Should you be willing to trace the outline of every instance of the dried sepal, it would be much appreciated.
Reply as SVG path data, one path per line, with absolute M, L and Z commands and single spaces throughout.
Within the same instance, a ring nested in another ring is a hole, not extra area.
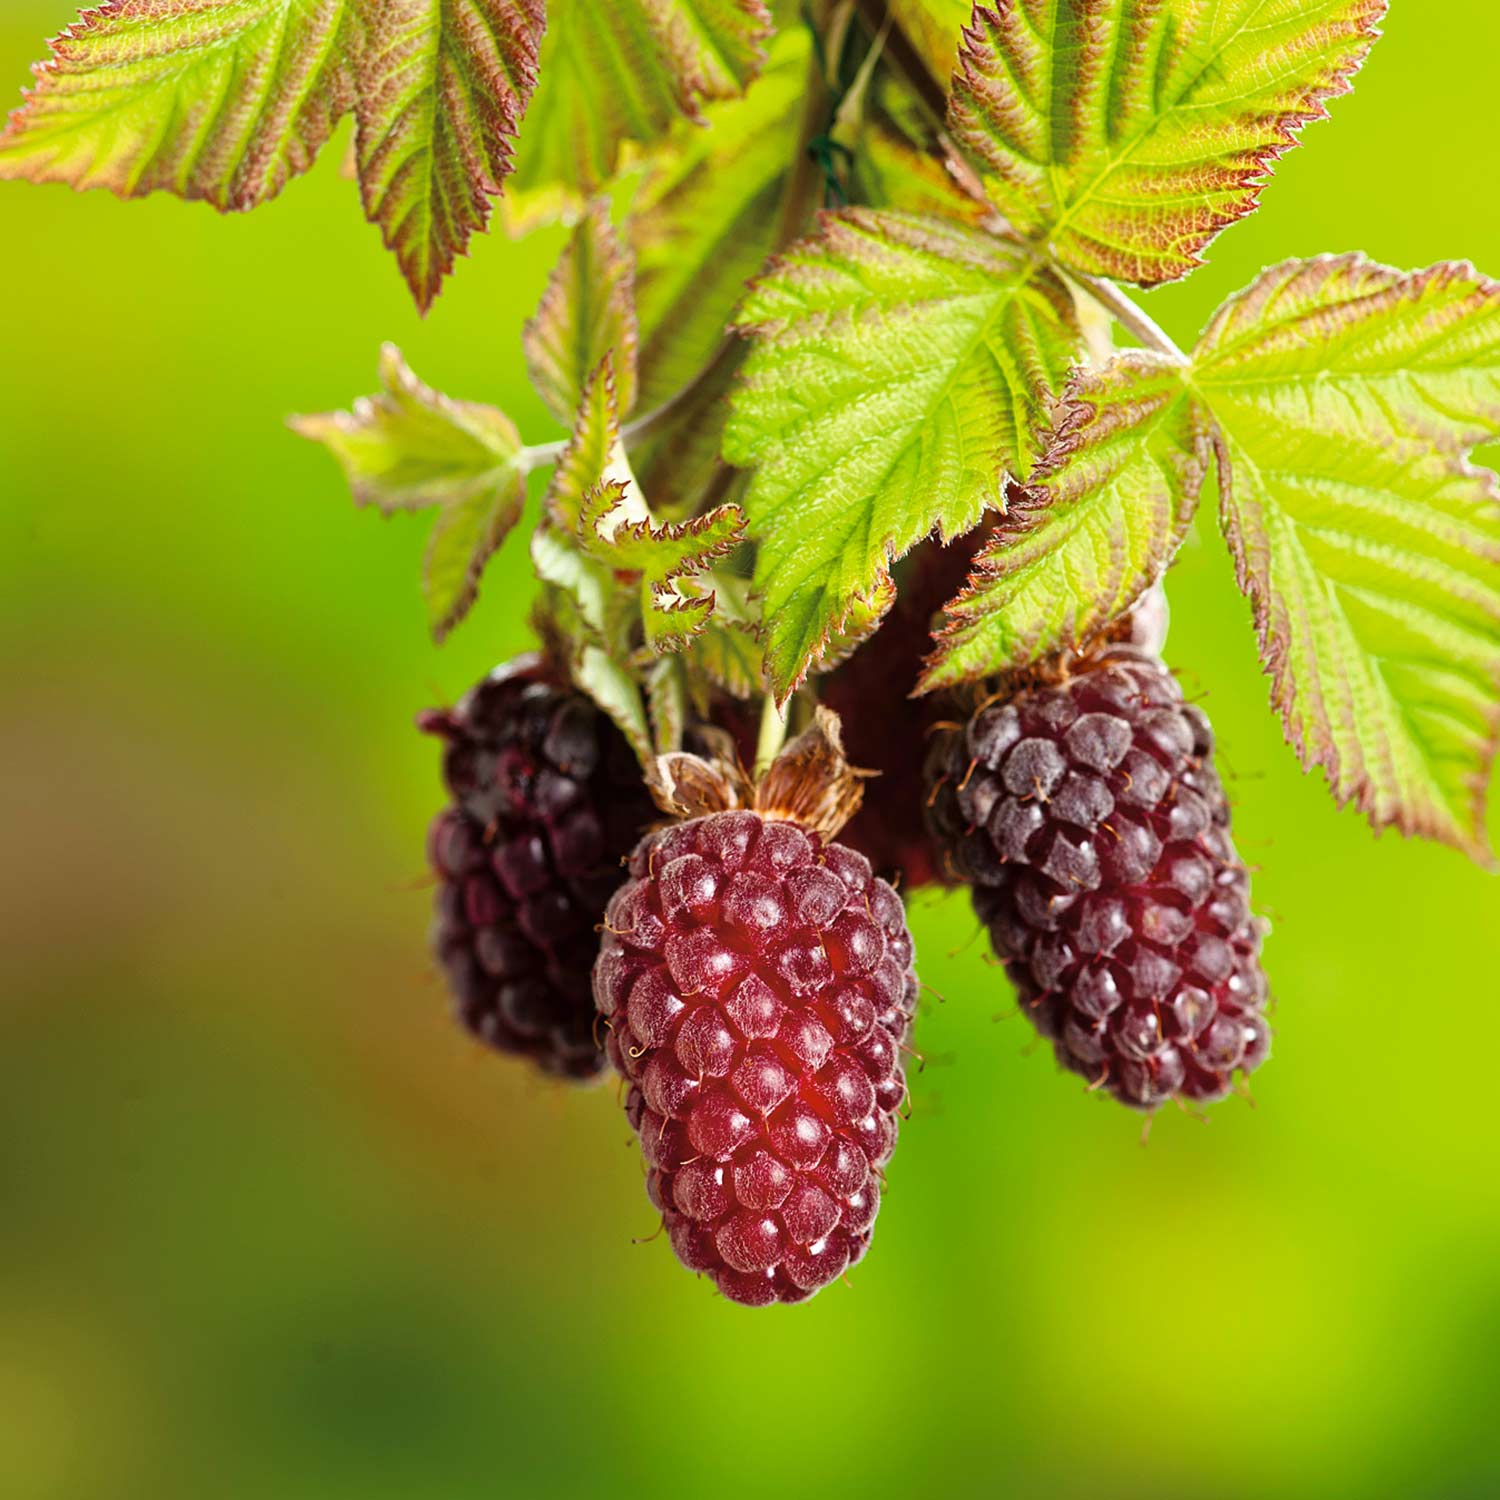
M 714 735 L 708 756 L 683 752 L 658 756 L 648 771 L 648 783 L 659 806 L 671 817 L 684 819 L 737 809 L 749 809 L 768 819 L 791 822 L 831 842 L 858 810 L 863 800 L 863 781 L 873 774 L 850 766 L 844 751 L 839 717 L 820 705 L 809 727 L 786 745 L 759 778 L 748 775 L 727 734 Z

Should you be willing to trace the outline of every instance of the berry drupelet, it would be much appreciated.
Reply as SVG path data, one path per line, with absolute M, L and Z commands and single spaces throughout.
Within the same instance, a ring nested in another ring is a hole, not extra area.
M 838 1277 L 867 1251 L 879 1202 L 881 1170 L 894 1149 L 905 1082 L 900 1060 L 917 997 L 912 944 L 900 899 L 863 856 L 796 823 L 745 809 L 700 816 L 646 836 L 630 859 L 630 878 L 610 903 L 594 980 L 597 1005 L 609 1024 L 609 1056 L 630 1085 L 626 1106 L 648 1166 L 648 1190 L 682 1264 L 711 1278 L 726 1298 L 752 1306 L 801 1301 Z
M 589 972 L 598 946 L 597 929 L 607 902 L 624 877 L 621 861 L 656 814 L 635 758 L 620 732 L 586 697 L 552 679 L 539 658 L 525 656 L 500 668 L 472 689 L 454 710 L 424 713 L 418 726 L 445 739 L 443 775 L 453 802 L 431 824 L 428 855 L 439 880 L 433 946 L 464 1028 L 498 1052 L 530 1058 L 545 1073 L 583 1081 L 598 1075 L 606 1064 L 597 1039 Z
M 1158 658 L 1135 646 L 1119 645 L 1072 665 L 1067 678 L 982 707 L 963 728 L 937 738 L 929 762 L 930 820 L 957 876 L 972 883 L 974 906 L 1037 1028 L 1053 1042 L 1059 1062 L 1129 1105 L 1149 1110 L 1174 1097 L 1205 1103 L 1227 1095 L 1236 1069 L 1248 1075 L 1268 1056 L 1270 1033 L 1261 1012 L 1268 992 L 1258 958 L 1264 925 L 1249 911 L 1249 876 L 1229 837 L 1229 806 L 1212 762 L 1213 734 L 1201 709 L 1183 702 L 1178 684 Z

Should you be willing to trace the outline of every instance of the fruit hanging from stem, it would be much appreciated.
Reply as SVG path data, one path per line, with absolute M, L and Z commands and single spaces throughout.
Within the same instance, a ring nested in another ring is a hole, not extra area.
M 444 739 L 443 773 L 452 801 L 431 826 L 428 857 L 439 879 L 433 945 L 463 1027 L 500 1053 L 529 1058 L 547 1074 L 582 1080 L 596 1077 L 606 1065 L 596 1034 L 589 973 L 597 942 L 595 930 L 608 900 L 623 878 L 620 862 L 655 813 L 637 762 L 621 734 L 587 697 L 568 687 L 536 656 L 523 656 L 498 669 L 471 690 L 452 711 L 434 710 L 419 717 L 419 727 Z
M 803 1300 L 844 1273 L 870 1246 L 884 1166 L 894 1149 L 905 1082 L 901 1060 L 917 998 L 912 945 L 901 900 L 863 856 L 832 839 L 858 801 L 859 784 L 843 761 L 834 717 L 821 711 L 812 729 L 791 743 L 754 787 L 728 769 L 691 756 L 663 757 L 657 796 L 686 819 L 644 837 L 630 858 L 630 878 L 610 902 L 593 986 L 607 1026 L 609 1056 L 629 1085 L 626 1107 L 648 1165 L 648 1190 L 679 1259 L 734 1301 L 755 1306 Z
M 1212 762 L 1213 734 L 1201 708 L 1184 702 L 1178 684 L 1158 657 L 1137 645 L 1114 645 L 1067 665 L 1061 675 L 981 705 L 968 721 L 936 736 L 929 760 L 929 820 L 955 876 L 971 883 L 974 906 L 1020 996 L 1023 1011 L 1053 1044 L 1060 1063 L 1130 1106 L 1149 1110 L 1174 1097 L 1205 1104 L 1230 1093 L 1235 1072 L 1250 1074 L 1269 1054 L 1270 1033 L 1262 1011 L 1268 992 L 1258 958 L 1265 925 L 1249 909 L 1249 874 L 1231 842 L 1229 805 Z

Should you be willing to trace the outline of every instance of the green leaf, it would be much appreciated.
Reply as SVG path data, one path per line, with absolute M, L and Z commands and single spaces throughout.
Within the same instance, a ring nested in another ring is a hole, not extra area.
M 592 373 L 608 358 L 613 385 L 612 404 L 619 413 L 627 413 L 635 402 L 637 333 L 630 258 L 622 249 L 610 221 L 607 201 L 597 199 L 581 217 L 552 274 L 537 313 L 524 329 L 523 342 L 531 381 L 550 411 L 561 423 L 573 422 Z
M 977 4 L 954 80 L 948 123 L 955 138 L 981 160 L 990 197 L 1019 233 L 1049 245 L 1072 268 L 1145 284 L 1175 279 L 1200 264 L 1200 252 L 1220 231 L 1254 209 L 1264 180 L 1307 122 L 1326 116 L 1325 100 L 1346 90 L 1377 35 L 1387 0 L 1154 0 L 1008 0 L 992 9 Z
M 1273 702 L 1305 767 L 1323 766 L 1338 801 L 1355 801 L 1375 825 L 1435 837 L 1482 856 L 1484 798 L 1500 729 L 1500 512 L 1494 476 L 1469 464 L 1471 445 L 1500 435 L 1500 285 L 1457 263 L 1405 274 L 1351 255 L 1287 263 L 1267 272 L 1219 311 L 1199 343 L 1192 381 L 1219 423 L 1221 516 L 1242 587 L 1252 600 Z
M 0 135 L 0 177 L 67 183 L 77 188 L 105 187 L 125 198 L 165 190 L 227 210 L 248 209 L 276 195 L 291 177 L 306 170 L 355 96 L 351 67 L 352 5 L 343 0 L 109 0 L 82 15 L 50 43 L 52 57 L 33 68 L 37 81 Z
M 703 630 L 689 643 L 684 654 L 692 674 L 705 677 L 733 698 L 748 699 L 762 692 L 764 657 L 760 642 L 760 613 L 751 600 L 749 581 L 717 570 L 710 572 L 706 588 L 711 590 L 716 605 Z M 685 586 L 692 589 L 706 587 L 696 583 Z
M 983 223 L 993 211 L 988 203 L 963 191 L 942 157 L 913 125 L 878 106 L 872 106 L 853 138 L 853 199 L 877 207 L 948 218 L 976 225 Z
M 986 507 L 999 507 L 1007 479 L 1027 474 L 1037 457 L 1051 399 L 1070 361 L 1076 330 L 1070 294 L 1017 247 L 958 225 L 913 215 L 853 209 L 824 218 L 821 233 L 784 254 L 750 291 L 737 323 L 754 338 L 725 435 L 725 457 L 732 463 L 758 466 L 746 502 L 752 536 L 760 545 L 755 582 L 764 599 L 770 679 L 781 699 L 793 691 L 836 632 L 883 588 L 890 563 L 934 529 L 947 539 L 976 525 Z
M 687 723 L 689 702 L 687 669 L 681 655 L 669 655 L 657 659 L 648 670 L 646 684 L 654 750 L 658 754 L 669 754 L 681 749 L 683 733 Z
M 526 492 L 519 435 L 507 416 L 492 407 L 450 400 L 419 382 L 393 346 L 383 347 L 380 366 L 381 394 L 358 401 L 352 411 L 292 418 L 291 426 L 303 436 L 325 444 L 343 468 L 357 504 L 374 506 L 384 512 L 436 508 L 439 514 L 429 540 L 423 589 L 434 633 L 440 641 L 472 606 L 484 565 L 519 519 Z
M 655 654 L 679 650 L 705 627 L 715 608 L 715 596 L 698 585 L 716 560 L 728 554 L 740 540 L 745 526 L 744 516 L 737 506 L 725 505 L 687 521 L 656 523 L 624 482 L 606 479 L 586 496 L 581 524 L 582 549 L 594 560 L 614 574 L 639 577 L 641 619 L 646 647 Z
M 623 454 L 609 358 L 605 359 L 586 385 L 573 436 L 557 468 L 545 502 L 548 537 L 539 556 L 534 542 L 533 557 L 542 576 L 567 587 L 613 650 L 622 657 L 631 650 L 631 632 L 639 626 L 647 649 L 654 654 L 678 650 L 705 627 L 716 606 L 712 591 L 698 586 L 717 560 L 733 549 L 743 534 L 746 520 L 737 506 L 723 505 L 683 522 L 659 522 L 648 509 Z M 607 619 L 584 607 L 583 591 L 601 596 L 614 610 Z M 583 561 L 574 563 L 550 555 L 557 546 L 576 548 Z
M 576 209 L 614 176 L 625 142 L 652 143 L 663 137 L 680 117 L 702 120 L 701 101 L 740 95 L 760 70 L 771 19 L 761 0 L 547 0 L 548 24 L 540 61 L 541 80 L 523 134 L 509 217 L 517 230 Z
M 838 630 L 830 633 L 815 669 L 822 673 L 830 672 L 843 663 L 878 630 L 896 601 L 898 588 L 894 579 L 885 574 L 867 598 L 857 598 L 845 616 Z
M 542 0 L 110 0 L 85 14 L 52 43 L 52 58 L 36 67 L 38 82 L 0 135 L 0 176 L 108 188 L 126 198 L 163 190 L 230 210 L 251 209 L 277 194 L 291 177 L 308 169 L 340 118 L 353 109 L 357 117 L 357 163 L 364 208 L 393 250 L 419 305 L 425 309 L 472 234 L 486 227 L 490 200 L 511 168 L 510 144 L 532 91 L 544 18 Z
M 655 155 L 628 220 L 637 266 L 637 302 L 641 327 L 641 406 L 651 410 L 688 383 L 713 356 L 749 278 L 759 271 L 774 247 L 787 170 L 795 155 L 810 47 L 805 27 L 779 35 L 764 74 L 745 98 L 714 105 L 706 111 L 706 126 L 682 128 L 670 148 Z
M 543 520 L 533 533 L 531 547 L 533 565 L 543 581 L 562 591 L 571 601 L 577 617 L 568 622 L 581 628 L 582 636 L 623 659 L 631 650 L 629 617 L 619 604 L 620 589 L 609 567 L 583 549 L 584 517 L 590 495 L 601 487 L 618 456 L 619 426 L 610 359 L 607 355 L 585 385 L 568 446 L 556 467 L 543 504 Z
M 925 692 L 1021 667 L 1058 651 L 1075 649 L 1135 605 L 1161 576 L 1181 543 L 1196 508 L 1210 453 L 1209 424 L 1198 403 L 1190 397 L 1181 368 L 1151 354 L 1126 354 L 1099 371 L 1079 371 L 1070 382 L 1050 451 L 1027 484 L 1011 487 L 1008 512 L 976 559 L 968 586 L 948 607 L 938 641 L 918 688 Z
M 491 201 L 512 169 L 512 145 L 536 82 L 538 50 L 546 20 L 543 0 L 356 0 L 366 31 L 357 69 L 357 163 L 366 217 L 380 226 L 386 246 L 393 250 L 420 308 L 426 310 L 472 235 L 488 227 Z
M 620 438 L 617 403 L 614 391 L 611 359 L 607 355 L 585 385 L 568 443 L 552 477 L 544 503 L 545 514 L 551 523 L 570 536 L 580 531 L 586 495 L 602 481 L 615 455 Z
M 653 762 L 655 747 L 645 704 L 639 683 L 621 663 L 595 646 L 585 646 L 572 666 L 573 683 L 587 694 L 618 726 L 644 766 Z
M 883 44 L 871 47 L 851 85 L 844 91 L 828 134 L 836 150 L 825 170 L 845 200 L 869 207 L 940 216 L 980 225 L 995 212 L 980 190 L 966 191 L 951 169 L 951 151 L 922 102 L 906 86 L 895 67 L 883 71 L 879 65 L 897 41 L 887 32 Z M 949 55 L 954 51 L 962 22 L 955 20 L 950 34 L 944 27 Z M 967 19 L 968 5 L 953 4 L 953 11 Z M 921 5 L 908 5 L 907 11 L 924 11 Z M 943 79 L 953 70 L 951 55 Z M 898 15 L 904 7 L 897 5 L 890 12 Z

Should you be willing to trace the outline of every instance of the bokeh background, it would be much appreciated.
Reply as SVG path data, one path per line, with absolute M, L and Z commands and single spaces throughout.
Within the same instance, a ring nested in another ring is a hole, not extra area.
M 1298 770 L 1267 710 L 1245 606 L 1208 531 L 1175 570 L 1172 658 L 1215 717 L 1261 904 L 1273 915 L 1276 1054 L 1253 1088 L 1200 1122 L 1171 1110 L 1151 1130 L 1055 1071 L 989 966 L 963 898 L 916 901 L 914 919 L 929 998 L 918 1035 L 925 1054 L 873 1253 L 852 1279 L 803 1308 L 758 1314 L 727 1305 L 677 1267 L 655 1228 L 614 1090 L 561 1094 L 470 1048 L 450 1027 L 424 952 L 423 829 L 439 798 L 436 754 L 410 720 L 522 646 L 529 584 L 520 548 L 492 567 L 478 611 L 441 652 L 428 644 L 415 583 L 423 525 L 354 514 L 331 460 L 281 426 L 286 412 L 328 408 L 372 387 L 378 341 L 396 339 L 424 378 L 455 394 L 503 404 L 533 441 L 555 434 L 524 382 L 518 339 L 559 241 L 483 239 L 426 322 L 419 321 L 329 150 L 317 172 L 253 217 L 5 184 L 0 208 L 0 1495 L 24 1500 L 640 1494 L 1463 1497 L 1500 1491 L 1500 1139 L 1491 1022 L 1500 993 L 1500 885 L 1448 851 L 1378 839 Z M 1283 255 L 1358 248 L 1403 267 L 1461 255 L 1500 273 L 1493 68 L 1500 14 L 1484 0 L 1398 6 L 1356 92 L 1286 160 L 1259 216 L 1221 239 L 1206 270 L 1149 303 L 1184 342 L 1219 300 Z M 71 12 L 63 0 L 8 0 L 0 16 L 0 78 L 9 89 Z

